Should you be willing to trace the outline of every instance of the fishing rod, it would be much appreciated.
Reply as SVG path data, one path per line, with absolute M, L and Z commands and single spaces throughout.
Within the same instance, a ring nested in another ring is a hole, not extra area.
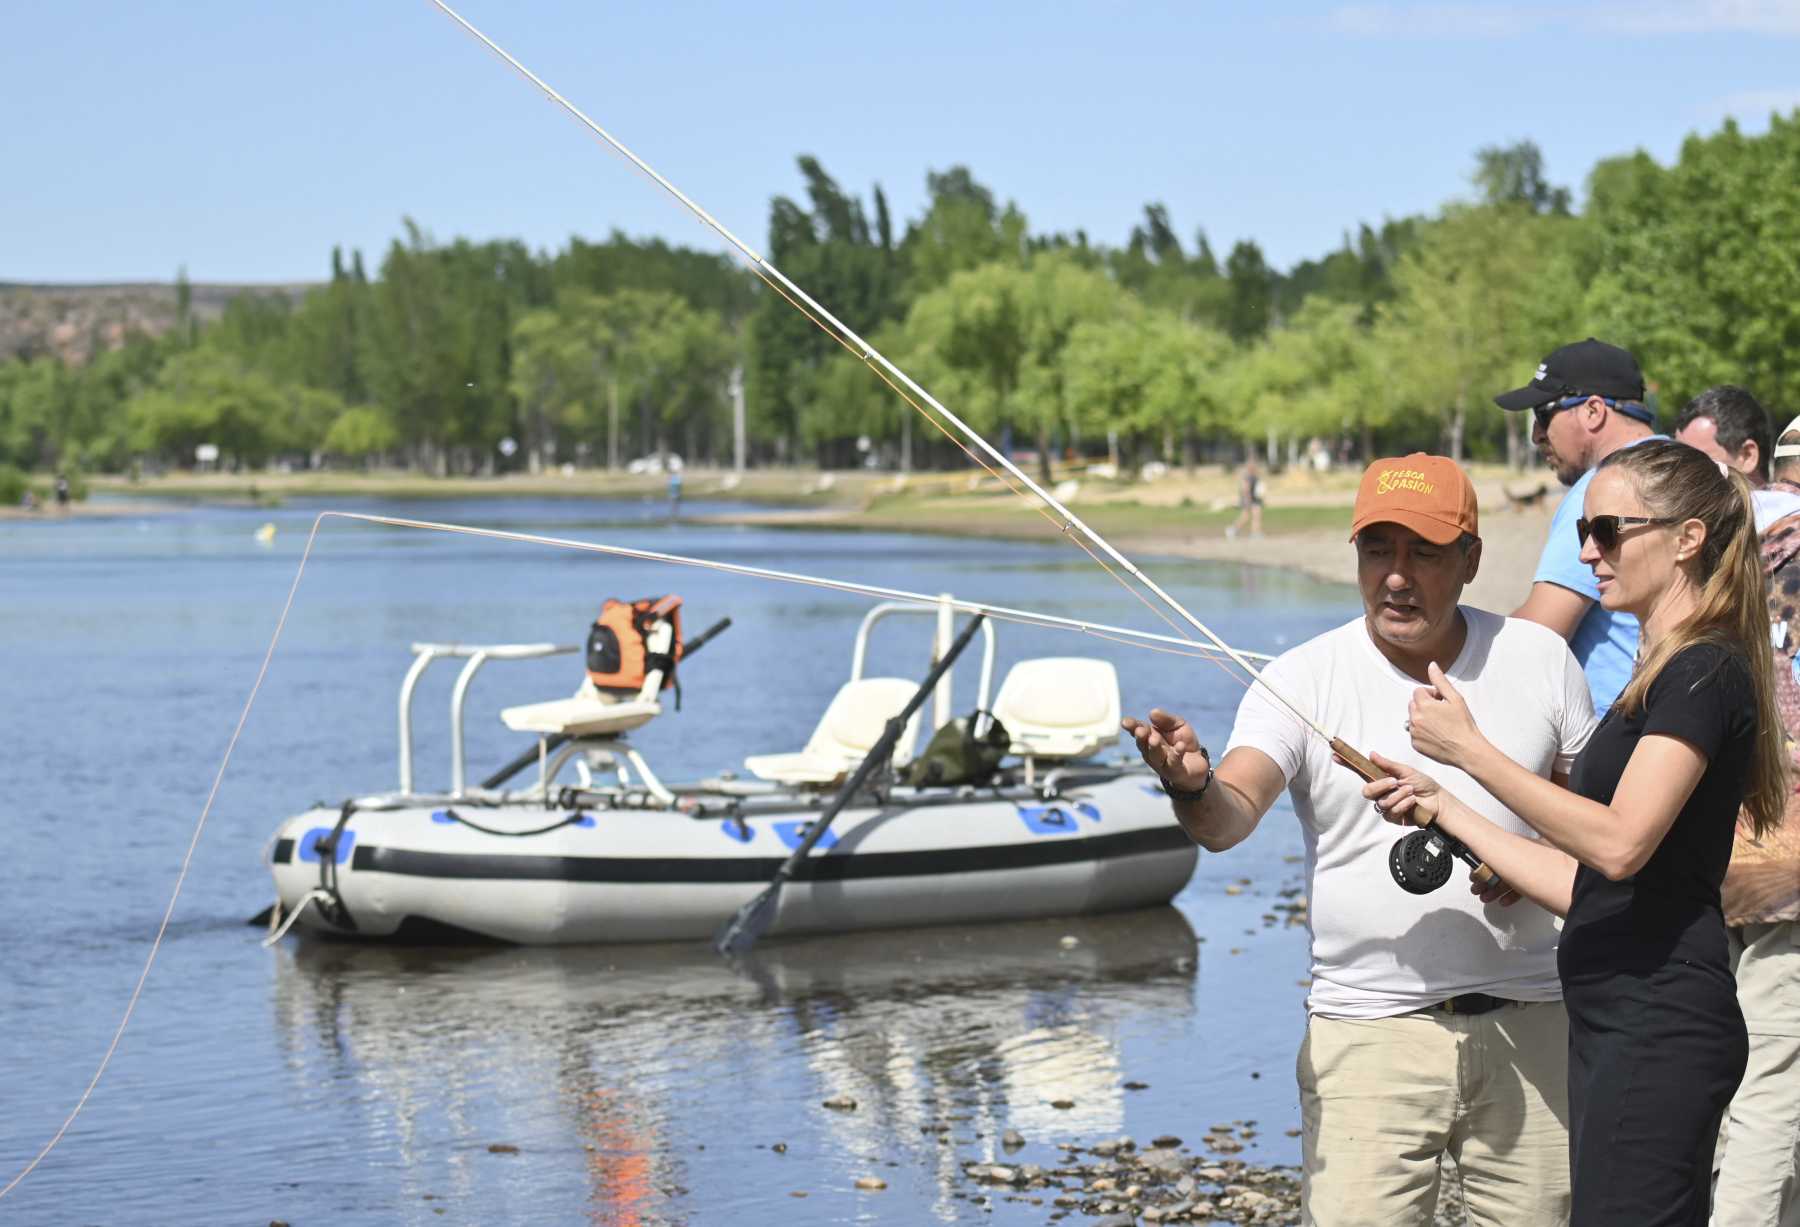
M 1250 685 L 1257 685 L 1326 742 L 1337 759 L 1368 782 L 1387 775 L 1366 756 L 1329 731 L 1261 675 L 1255 667 L 1131 561 L 890 360 L 612 134 L 442 0 L 431 0 L 432 4 L 550 100 L 660 188 L 734 249 L 767 285 L 866 364 L 918 412 L 945 434 L 944 426 L 920 405 L 921 400 L 1061 519 L 1063 533 L 1076 532 L 1195 629 L 1242 670 Z M 1486 883 L 1497 879 L 1486 866 L 1471 856 L 1477 880 Z M 1078 538 L 1076 542 L 1112 575 L 1105 561 Z M 1453 852 L 1462 845 L 1439 832 L 1441 844 Z M 993 469 L 974 452 L 968 454 L 991 473 Z M 1142 596 L 1121 578 L 1119 582 L 1142 600 Z
M 916 395 L 1060 518 L 1064 532 L 1074 531 L 1104 554 L 1195 629 L 1303 723 L 1328 742 L 1335 753 L 1369 781 L 1384 775 L 1364 755 L 1333 735 L 1276 688 L 1268 684 L 1254 666 L 1095 531 L 879 351 L 614 136 L 442 0 L 431 0 L 432 4 L 553 102 L 668 194 L 740 254 L 759 277 L 873 369 L 934 425 L 944 428 L 906 393 Z

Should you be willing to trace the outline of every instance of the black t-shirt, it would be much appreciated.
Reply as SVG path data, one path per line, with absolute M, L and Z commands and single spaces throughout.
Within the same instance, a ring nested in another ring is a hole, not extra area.
M 1757 706 L 1749 667 L 1742 655 L 1712 643 L 1684 648 L 1662 669 L 1638 711 L 1627 716 L 1615 703 L 1574 764 L 1569 786 L 1580 795 L 1608 805 L 1640 738 L 1653 734 L 1674 736 L 1693 745 L 1708 759 L 1704 773 L 1647 864 L 1634 876 L 1615 882 L 1585 865 L 1578 867 L 1558 955 L 1563 981 L 1652 969 L 1679 961 L 1724 969 L 1725 948 L 1720 896 L 1757 732 Z

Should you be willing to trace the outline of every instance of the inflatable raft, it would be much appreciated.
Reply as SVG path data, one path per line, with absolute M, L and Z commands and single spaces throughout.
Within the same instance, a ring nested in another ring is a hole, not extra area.
M 905 679 L 863 677 L 866 641 L 873 625 L 891 614 L 937 612 L 939 650 L 947 641 L 950 612 L 886 604 L 871 611 L 858 632 L 851 673 L 802 751 L 746 759 L 747 775 L 665 785 L 628 740 L 629 731 L 656 717 L 676 626 L 665 618 L 648 627 L 648 672 L 637 694 L 623 697 L 588 684 L 574 697 L 502 711 L 509 728 L 538 735 L 537 748 L 473 787 L 464 781 L 463 700 L 474 673 L 489 661 L 575 652 L 554 645 L 414 645 L 415 659 L 401 686 L 400 788 L 290 817 L 272 840 L 271 866 L 279 899 L 268 917 L 272 929 L 367 940 L 470 940 L 538 944 L 704 940 L 766 887 L 917 687 Z M 848 800 L 782 891 L 769 934 L 832 932 L 1096 913 L 1168 903 L 1192 875 L 1197 849 L 1176 823 L 1152 773 L 1117 750 L 1119 687 L 1110 663 L 1090 658 L 1044 658 L 1016 663 L 990 704 L 995 635 L 986 623 L 979 702 L 1006 730 L 1008 755 L 978 783 L 908 784 L 903 773 L 918 744 L 917 715 L 877 783 Z M 452 695 L 452 785 L 436 794 L 412 788 L 410 698 L 425 667 L 447 657 L 466 661 Z M 947 678 L 937 694 L 937 726 L 950 722 Z M 536 764 L 536 782 L 507 790 L 506 778 Z

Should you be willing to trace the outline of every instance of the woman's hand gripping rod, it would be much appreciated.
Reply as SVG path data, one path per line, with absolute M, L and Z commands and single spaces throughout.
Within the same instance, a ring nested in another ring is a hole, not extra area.
M 1414 806 L 1410 814 L 1421 829 L 1410 833 L 1396 842 L 1390 853 L 1390 870 L 1397 884 L 1411 893 L 1423 894 L 1435 891 L 1447 882 L 1452 869 L 1451 858 L 1460 859 L 1471 867 L 1471 879 L 1485 896 L 1504 889 L 1502 880 L 1461 841 L 1436 827 L 1431 816 Z M 1368 783 L 1391 775 L 1341 739 L 1333 737 L 1328 744 L 1336 759 Z

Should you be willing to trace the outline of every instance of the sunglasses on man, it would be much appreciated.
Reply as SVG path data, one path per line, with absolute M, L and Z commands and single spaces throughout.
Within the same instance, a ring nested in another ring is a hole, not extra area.
M 1667 518 L 1611 515 L 1607 514 L 1589 518 L 1578 518 L 1575 525 L 1580 543 L 1584 546 L 1591 536 L 1599 550 L 1607 554 L 1618 547 L 1624 528 L 1672 524 L 1674 520 Z
M 1547 430 L 1551 419 L 1558 413 L 1584 403 L 1595 398 L 1585 394 L 1570 395 L 1535 407 L 1532 410 L 1537 427 Z M 1617 409 L 1620 403 L 1613 398 L 1599 397 L 1610 408 Z

